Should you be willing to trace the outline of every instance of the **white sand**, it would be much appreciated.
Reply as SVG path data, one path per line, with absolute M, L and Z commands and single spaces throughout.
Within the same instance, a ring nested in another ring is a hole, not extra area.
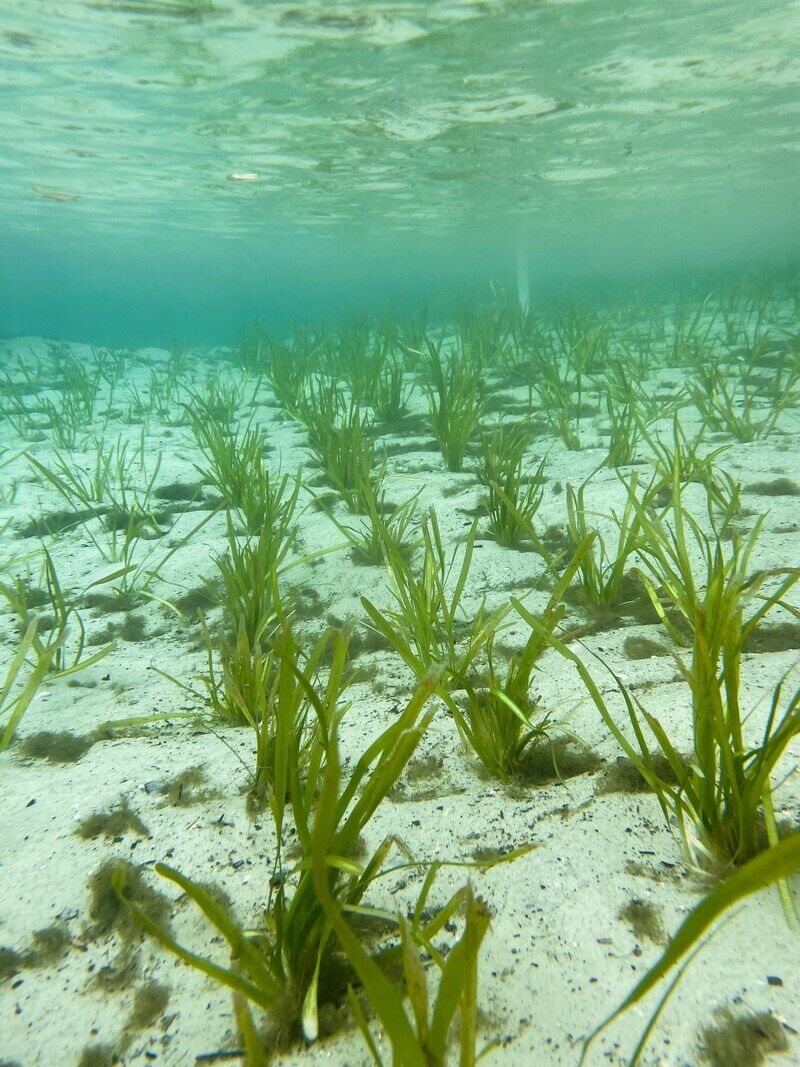
M 192 1064 L 198 1054 L 238 1047 L 229 993 L 146 940 L 134 952 L 136 971 L 127 987 L 107 993 L 96 982 L 101 968 L 114 967 L 120 947 L 113 937 L 90 938 L 88 879 L 103 861 L 119 857 L 147 867 L 164 860 L 190 876 L 225 888 L 245 924 L 255 924 L 266 898 L 275 844 L 269 817 L 248 818 L 243 795 L 253 763 L 253 740 L 248 729 L 205 729 L 179 718 L 96 744 L 74 765 L 22 759 L 13 749 L 0 758 L 0 944 L 24 953 L 33 931 L 60 923 L 69 932 L 69 948 L 52 965 L 24 969 L 0 987 L 0 1060 L 25 1066 L 78 1064 L 85 1045 L 119 1045 L 136 989 L 150 979 L 170 986 L 169 1004 L 152 1024 L 125 1037 L 121 1063 Z M 485 1016 L 484 1037 L 503 1041 L 489 1061 L 501 1065 L 576 1064 L 582 1038 L 625 994 L 660 954 L 660 947 L 635 935 L 618 913 L 634 898 L 653 904 L 669 934 L 702 895 L 704 883 L 688 869 L 653 795 L 596 794 L 602 770 L 562 782 L 506 788 L 486 778 L 460 742 L 454 724 L 442 708 L 419 749 L 442 762 L 437 776 L 405 785 L 406 797 L 384 802 L 369 829 L 368 847 L 397 834 L 420 859 L 468 860 L 475 849 L 537 845 L 529 856 L 470 877 L 495 916 L 481 954 L 479 1001 Z M 700 1063 L 698 1035 L 724 1007 L 739 1013 L 771 1012 L 783 1023 L 790 1050 L 774 1062 L 800 1064 L 800 959 L 797 936 L 789 932 L 775 891 L 750 899 L 695 960 L 655 1033 L 644 1062 L 666 1066 Z M 109 719 L 201 708 L 201 703 L 165 680 L 153 667 L 188 682 L 203 666 L 198 625 L 153 601 L 135 612 L 144 618 L 145 641 L 119 640 L 112 654 L 80 675 L 43 686 L 19 728 L 19 739 L 44 729 L 86 734 Z M 685 749 L 689 740 L 689 694 L 669 654 L 641 661 L 627 659 L 624 638 L 641 633 L 670 645 L 659 627 L 618 626 L 587 639 L 586 644 L 619 670 Z M 422 449 L 391 458 L 390 496 L 399 501 L 421 487 L 420 510 L 433 504 L 449 543 L 467 531 L 479 494 L 473 475 L 448 473 L 427 439 Z M 358 664 L 376 666 L 375 682 L 355 682 L 342 732 L 343 756 L 350 762 L 389 722 L 410 691 L 411 674 L 394 653 L 365 653 Z M 290 585 L 310 586 L 319 595 L 319 615 L 301 626 L 304 635 L 320 633 L 326 620 L 363 619 L 359 595 L 389 604 L 383 569 L 356 567 L 344 551 L 293 574 Z M 552 652 L 543 657 L 534 684 L 542 703 L 611 765 L 620 754 L 569 665 Z M 722 464 L 745 484 L 798 474 L 799 419 L 789 412 L 766 442 L 731 446 Z M 485 593 L 492 607 L 542 572 L 536 555 L 503 550 L 486 538 L 476 546 L 467 607 L 475 608 Z M 14 500 L 0 506 L 0 522 L 12 520 L 2 539 L 2 558 L 35 551 L 38 541 L 18 537 L 26 519 L 65 506 L 20 456 L 0 472 L 5 484 L 20 479 Z M 224 551 L 224 519 L 219 514 L 171 558 L 156 591 L 170 600 L 214 575 L 214 556 Z M 754 566 L 775 566 L 800 560 L 798 498 L 745 494 L 745 507 L 770 510 Z M 537 524 L 564 523 L 564 496 L 552 484 L 582 481 L 603 459 L 599 417 L 578 454 L 553 446 L 546 470 L 549 481 Z M 80 526 L 51 542 L 51 550 L 63 586 L 76 592 L 112 569 Z M 163 455 L 157 484 L 198 481 L 193 464 L 201 460 L 188 429 L 150 423 L 146 440 L 147 456 Z M 150 871 L 145 878 L 170 898 L 172 927 L 182 942 L 225 963 L 226 949 L 193 905 Z M 760 704 L 753 730 L 778 677 L 796 662 L 797 650 L 746 655 L 742 678 L 745 701 Z M 113 805 L 123 797 L 151 833 L 85 841 L 75 835 L 78 820 Z M 360 1036 L 352 1031 L 276 1057 L 275 1063 L 369 1064 Z M 655 1002 L 652 997 L 599 1039 L 588 1060 L 593 1064 L 624 1064 Z M 258 414 L 285 472 L 308 460 L 304 433 L 262 403 Z M 204 767 L 212 797 L 191 806 L 171 807 L 153 785 L 196 765 Z M 310 508 L 300 519 L 300 550 L 307 551 L 342 540 L 326 516 Z M 398 910 L 415 901 L 421 879 L 387 880 L 373 901 Z M 615 473 L 600 471 L 588 492 L 589 503 L 605 511 L 625 498 Z M 794 772 L 777 795 L 778 814 L 797 822 L 800 789 Z M 191 510 L 160 541 L 144 542 L 156 558 L 203 516 Z M 19 441 L 5 425 L 7 457 L 26 447 L 45 464 L 52 459 L 52 444 Z M 81 612 L 90 637 L 123 618 L 88 609 Z M 7 612 L 0 620 L 3 663 L 14 653 L 15 622 Z M 463 870 L 440 874 L 435 900 L 441 902 L 465 877 Z M 105 437 L 137 441 L 141 428 L 110 421 Z M 29 339 L 6 343 L 7 353 L 28 357 Z M 793 773 L 800 753 L 795 740 L 782 767 Z M 605 693 L 613 694 L 613 681 L 594 663 Z M 147 363 L 141 352 L 133 374 L 144 383 Z M 517 622 L 506 637 L 522 641 L 526 627 Z M 659 378 L 678 385 L 679 372 L 662 371 Z M 547 601 L 541 592 L 528 600 L 535 611 Z M 34 585 L 39 581 L 39 561 L 30 557 Z M 426 410 L 419 390 L 411 407 Z M 532 458 L 550 441 L 535 441 Z

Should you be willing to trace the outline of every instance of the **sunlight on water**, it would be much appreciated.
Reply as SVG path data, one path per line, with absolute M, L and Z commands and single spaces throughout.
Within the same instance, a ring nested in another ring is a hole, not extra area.
M 546 291 L 555 281 L 621 275 L 644 282 L 655 272 L 772 266 L 795 254 L 800 230 L 797 196 L 800 41 L 800 5 L 690 0 L 679 5 L 607 2 L 269 3 L 214 0 L 34 0 L 0 4 L 0 223 L 0 271 L 8 304 L 0 330 L 66 332 L 110 340 L 147 339 L 138 327 L 147 316 L 153 336 L 223 340 L 238 321 L 263 313 L 276 322 L 350 306 L 436 304 L 468 285 L 510 275 L 519 242 L 529 251 L 534 288 Z M 99 291 L 107 308 L 100 317 L 87 306 Z M 44 311 L 34 294 L 52 293 Z
M 224 235 L 246 232 L 262 221 L 310 234 L 335 228 L 440 229 L 515 215 L 551 223 L 577 206 L 582 213 L 619 211 L 635 200 L 657 203 L 701 195 L 713 200 L 750 190 L 762 198 L 785 197 L 796 177 L 800 22 L 798 5 L 694 0 L 666 9 L 663 3 L 569 2 L 320 3 L 266 4 L 238 0 L 117 2 L 112 0 L 31 1 L 23 5 L 4 3 L 0 12 L 0 74 L 3 97 L 2 209 L 5 220 L 36 229 L 44 223 L 43 204 L 69 204 L 73 218 L 112 231 L 156 222 Z

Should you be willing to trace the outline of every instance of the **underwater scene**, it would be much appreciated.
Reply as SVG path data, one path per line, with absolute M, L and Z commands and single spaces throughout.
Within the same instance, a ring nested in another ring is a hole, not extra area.
M 218 1064 L 367 1067 L 621 1065 L 742 1067 L 800 1062 L 800 3 L 459 0 L 279 3 L 254 0 L 0 0 L 0 1067 Z

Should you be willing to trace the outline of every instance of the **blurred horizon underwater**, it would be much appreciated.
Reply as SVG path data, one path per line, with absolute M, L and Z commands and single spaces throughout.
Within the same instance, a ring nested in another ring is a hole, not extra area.
M 559 301 L 583 304 L 644 294 L 658 300 L 722 284 L 739 273 L 785 278 L 800 266 L 797 141 L 797 5 L 781 4 L 753 12 L 748 4 L 695 0 L 666 15 L 660 5 L 624 3 L 450 3 L 258 5 L 249 0 L 79 0 L 67 5 L 37 0 L 24 6 L 0 4 L 0 72 L 6 100 L 0 133 L 0 336 L 33 335 L 111 345 L 223 344 L 257 318 L 275 330 L 354 315 L 427 311 L 439 323 L 495 287 L 515 290 L 517 258 L 527 261 L 533 307 Z

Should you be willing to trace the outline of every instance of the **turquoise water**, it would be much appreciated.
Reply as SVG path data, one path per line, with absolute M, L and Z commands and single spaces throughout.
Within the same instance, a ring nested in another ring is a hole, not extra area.
M 48 334 L 111 343 L 184 341 L 218 343 L 256 315 L 278 325 L 353 308 L 373 311 L 452 306 L 455 297 L 513 277 L 517 245 L 524 246 L 535 296 L 690 282 L 733 269 L 779 271 L 797 259 L 799 229 L 797 145 L 800 20 L 797 5 L 693 0 L 668 9 L 661 2 L 494 2 L 265 4 L 251 0 L 67 0 L 0 4 L 0 332 Z

